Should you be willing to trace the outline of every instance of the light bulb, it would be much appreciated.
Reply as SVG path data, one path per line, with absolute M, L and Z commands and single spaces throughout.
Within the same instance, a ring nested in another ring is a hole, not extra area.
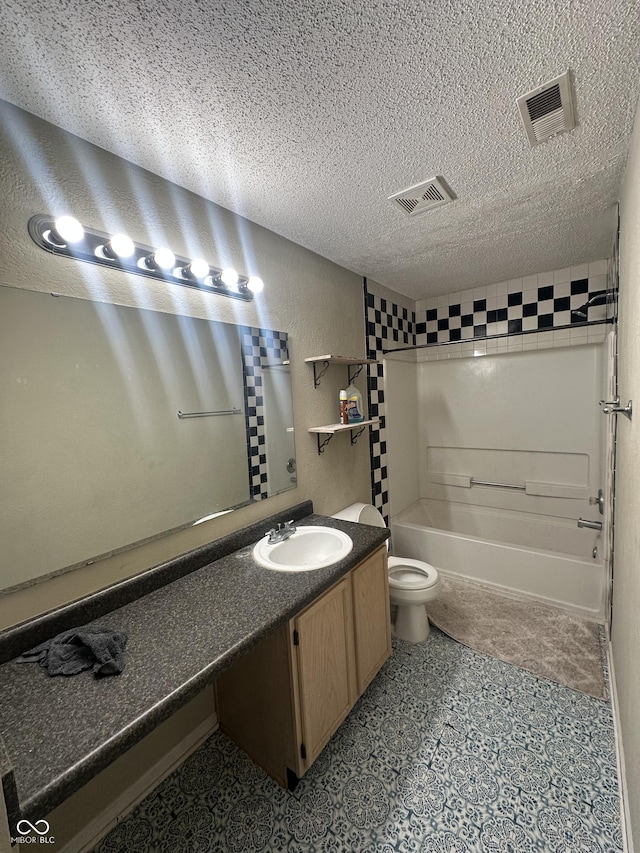
M 154 251 L 152 255 L 148 256 L 149 263 L 154 267 L 164 270 L 168 270 L 173 269 L 175 262 L 175 255 L 170 249 L 163 247 Z
M 231 268 L 224 268 L 220 274 L 219 278 L 222 283 L 227 287 L 231 288 L 235 287 L 238 281 L 239 276 L 235 269 Z
M 104 251 L 107 256 L 113 258 L 127 258 L 134 254 L 135 246 L 131 238 L 124 234 L 115 234 L 104 247 Z
M 252 293 L 257 294 L 262 292 L 264 288 L 264 284 L 262 279 L 257 276 L 251 276 L 247 283 L 247 287 Z
M 61 240 L 64 244 L 80 242 L 84 236 L 84 229 L 80 222 L 72 216 L 65 215 L 55 219 L 54 228 L 55 233 Z
M 203 279 L 209 274 L 209 264 L 204 260 L 199 258 L 192 261 L 190 263 L 185 269 L 186 274 L 197 279 Z

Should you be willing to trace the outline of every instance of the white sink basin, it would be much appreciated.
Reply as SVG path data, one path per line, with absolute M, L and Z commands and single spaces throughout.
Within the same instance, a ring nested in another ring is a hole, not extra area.
M 341 560 L 349 554 L 353 546 L 351 538 L 340 530 L 321 526 L 302 526 L 286 540 L 272 544 L 268 544 L 268 535 L 260 540 L 253 549 L 253 558 L 263 567 L 274 570 L 295 572 L 315 570 L 329 566 Z

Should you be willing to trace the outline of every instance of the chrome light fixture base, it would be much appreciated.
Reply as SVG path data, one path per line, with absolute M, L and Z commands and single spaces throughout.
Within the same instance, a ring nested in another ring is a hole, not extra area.
M 152 262 L 157 249 L 134 242 L 134 252 L 126 257 L 120 257 L 104 249 L 114 236 L 85 226 L 83 239 L 70 243 L 60 238 L 55 228 L 56 218 L 38 213 L 29 219 L 28 228 L 30 236 L 39 247 L 53 254 L 107 267 L 172 284 L 176 284 L 248 302 L 254 300 L 254 293 L 248 286 L 249 278 L 239 274 L 237 284 L 233 287 L 226 287 L 219 278 L 224 270 L 210 266 L 207 274 L 201 278 L 184 274 L 183 270 L 188 268 L 193 259 L 177 256 L 171 269 L 165 269 Z

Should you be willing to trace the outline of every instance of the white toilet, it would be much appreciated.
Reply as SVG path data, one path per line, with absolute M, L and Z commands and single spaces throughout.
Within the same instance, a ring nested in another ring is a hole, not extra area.
M 436 569 L 428 563 L 422 561 L 394 556 L 389 556 L 388 563 L 390 602 L 398 608 L 393 629 L 395 636 L 411 643 L 423 642 L 429 636 L 429 624 L 425 605 L 437 597 L 441 586 L 441 580 Z M 380 527 L 386 526 L 380 512 L 370 504 L 355 503 L 335 514 L 334 518 Z

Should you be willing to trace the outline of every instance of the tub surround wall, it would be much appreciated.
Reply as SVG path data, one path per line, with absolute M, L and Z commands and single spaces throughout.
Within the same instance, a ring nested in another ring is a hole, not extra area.
M 602 344 L 573 347 L 467 359 L 420 363 L 417 368 L 419 437 L 417 456 L 421 497 L 498 507 L 569 519 L 601 517 L 587 501 L 603 487 L 602 435 L 606 422 L 596 406 L 606 391 L 606 355 Z M 472 484 L 468 479 L 526 486 L 526 489 L 504 489 Z M 388 415 L 391 430 L 398 415 L 395 410 Z

